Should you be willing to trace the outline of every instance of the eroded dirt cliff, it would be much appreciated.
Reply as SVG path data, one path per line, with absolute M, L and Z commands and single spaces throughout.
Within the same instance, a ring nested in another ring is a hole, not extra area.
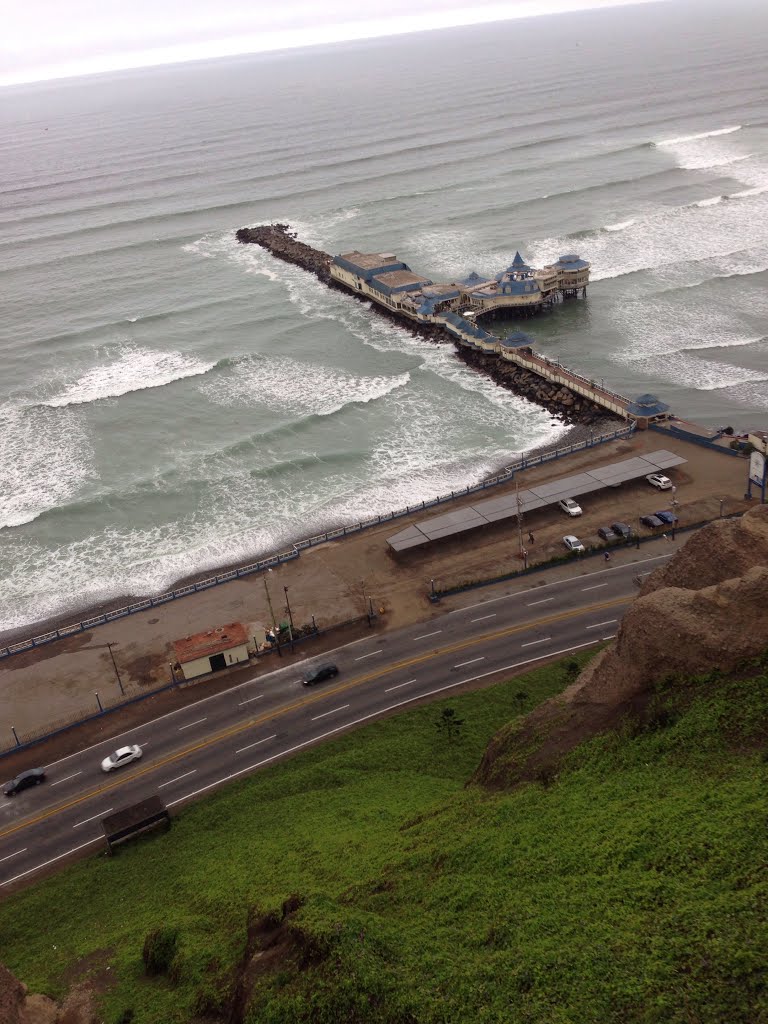
M 707 674 L 714 670 L 731 671 L 768 649 L 768 505 L 750 509 L 741 519 L 713 522 L 693 536 L 671 561 L 651 575 L 623 619 L 615 642 L 595 657 L 576 680 L 560 696 L 545 703 L 521 721 L 510 723 L 493 738 L 472 781 L 491 787 L 509 787 L 523 781 L 552 778 L 563 756 L 589 737 L 624 723 L 630 715 L 643 715 L 662 683 Z

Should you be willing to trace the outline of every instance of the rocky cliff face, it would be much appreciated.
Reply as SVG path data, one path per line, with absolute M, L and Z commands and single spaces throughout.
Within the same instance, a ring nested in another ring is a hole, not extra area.
M 758 506 L 738 520 L 713 522 L 693 536 L 671 561 L 651 575 L 623 619 L 615 643 L 597 655 L 565 693 L 541 706 L 520 723 L 512 723 L 493 738 L 472 781 L 492 787 L 507 787 L 522 781 L 551 776 L 562 756 L 589 737 L 625 722 L 627 714 L 642 713 L 664 679 L 702 675 L 717 669 L 727 672 L 764 653 L 768 647 L 768 506 Z

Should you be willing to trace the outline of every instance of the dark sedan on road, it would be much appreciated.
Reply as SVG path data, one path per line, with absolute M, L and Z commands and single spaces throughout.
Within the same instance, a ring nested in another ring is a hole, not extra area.
M 600 527 L 597 532 L 600 538 L 606 541 L 610 541 L 618 539 L 618 534 L 614 531 L 612 527 Z
M 41 784 L 46 778 L 45 770 L 41 768 L 34 768 L 21 773 L 4 787 L 4 795 L 8 797 L 14 796 L 25 789 Z
M 339 669 L 335 664 L 326 664 L 310 669 L 305 675 L 303 681 L 303 686 L 310 686 L 334 677 L 338 675 Z
M 672 525 L 678 522 L 678 517 L 670 511 L 663 510 L 655 512 L 655 516 L 665 524 Z
M 631 536 L 632 530 L 627 524 L 620 522 L 611 523 L 611 528 L 615 534 L 627 540 Z
M 664 521 L 654 514 L 651 514 L 640 517 L 640 522 L 642 525 L 652 529 L 660 527 L 664 525 Z

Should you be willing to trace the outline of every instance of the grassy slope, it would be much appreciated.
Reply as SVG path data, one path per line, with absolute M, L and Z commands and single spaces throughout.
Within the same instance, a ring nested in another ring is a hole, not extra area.
M 244 781 L 191 808 L 175 821 L 172 832 L 125 849 L 116 859 L 91 859 L 0 905 L 0 958 L 35 991 L 62 992 L 62 975 L 76 957 L 107 949 L 117 984 L 107 997 L 105 1020 L 112 1024 L 126 1007 L 134 1008 L 136 1024 L 170 1024 L 212 1001 L 242 951 L 248 907 L 276 908 L 294 892 L 307 898 L 295 921 L 324 953 L 318 964 L 297 972 L 290 961 L 261 980 L 253 1021 L 546 1022 L 753 1024 L 768 1020 L 766 900 L 766 763 L 756 737 L 766 738 L 766 679 L 702 686 L 695 704 L 662 729 L 637 736 L 601 738 L 581 748 L 555 784 L 492 795 L 463 787 L 492 733 L 516 714 L 515 693 L 525 689 L 536 702 L 562 688 L 562 668 L 544 668 L 500 686 L 445 702 L 467 719 L 464 738 L 449 747 L 433 727 L 441 705 L 426 707 L 356 732 Z M 141 949 L 146 932 L 166 922 L 181 928 L 177 986 L 142 977 Z

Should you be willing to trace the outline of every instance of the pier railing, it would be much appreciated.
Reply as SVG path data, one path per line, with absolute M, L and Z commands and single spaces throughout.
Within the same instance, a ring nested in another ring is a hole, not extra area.
M 302 550 L 345 537 L 402 517 L 507 483 L 520 471 L 555 460 L 585 449 L 631 435 L 635 428 L 634 423 L 629 423 L 613 431 L 590 436 L 584 440 L 543 454 L 529 457 L 525 455 L 489 479 L 400 509 L 368 518 L 355 524 L 339 526 L 323 533 L 295 542 L 290 549 L 266 558 L 184 586 L 154 597 L 150 597 L 19 642 L 0 649 L 0 660 L 115 621 L 120 619 L 258 572 L 262 572 L 288 561 L 298 558 Z

